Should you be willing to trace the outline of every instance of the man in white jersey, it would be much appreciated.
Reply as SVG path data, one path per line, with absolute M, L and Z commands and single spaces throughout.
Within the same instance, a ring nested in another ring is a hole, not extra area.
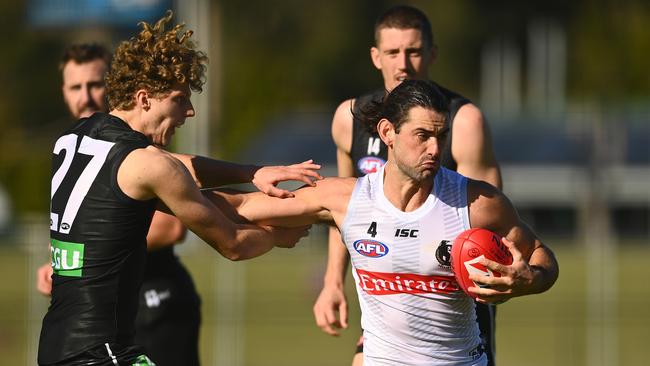
M 215 192 L 211 199 L 223 208 L 224 200 L 237 209 L 232 213 L 251 221 L 287 225 L 299 225 L 318 222 L 335 223 L 350 254 L 361 308 L 364 333 L 364 365 L 487 365 L 487 359 L 481 344 L 472 299 L 460 290 L 451 270 L 448 257 L 436 252 L 440 245 L 451 241 L 464 230 L 476 227 L 486 228 L 501 235 L 514 257 L 513 265 L 508 266 L 487 260 L 482 261 L 488 268 L 501 273 L 503 277 L 470 277 L 477 283 L 490 287 L 470 287 L 482 303 L 502 302 L 516 296 L 540 293 L 549 289 L 558 277 L 558 266 L 553 254 L 521 219 L 506 196 L 488 183 L 470 179 L 440 166 L 439 154 L 448 128 L 445 97 L 431 81 L 406 80 L 390 92 L 384 100 L 361 111 L 363 118 L 378 121 L 378 133 L 389 149 L 387 162 L 383 168 L 362 178 L 328 178 L 294 192 L 295 198 L 284 200 L 266 197 L 262 194 L 238 194 Z

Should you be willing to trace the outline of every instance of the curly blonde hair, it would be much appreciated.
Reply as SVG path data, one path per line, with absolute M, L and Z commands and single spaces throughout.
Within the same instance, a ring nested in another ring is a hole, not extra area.
M 159 20 L 152 26 L 145 22 L 138 23 L 143 29 L 137 36 L 121 43 L 115 52 L 111 65 L 111 69 L 106 76 L 107 93 L 110 109 L 131 110 L 135 105 L 134 95 L 137 90 L 143 89 L 157 97 L 165 97 L 176 84 L 188 84 L 193 91 L 202 92 L 206 70 L 207 56 L 203 52 L 196 50 L 193 42 L 189 39 L 194 32 L 190 30 L 182 31 L 184 24 L 177 24 L 171 30 L 165 31 L 166 25 L 171 21 L 173 13 L 169 9 L 165 16 Z

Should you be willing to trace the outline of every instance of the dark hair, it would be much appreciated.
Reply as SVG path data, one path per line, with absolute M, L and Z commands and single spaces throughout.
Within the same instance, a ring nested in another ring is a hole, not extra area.
M 405 80 L 396 87 L 384 97 L 382 101 L 373 101 L 361 108 L 360 113 L 353 117 L 358 118 L 363 124 L 373 131 L 376 131 L 376 127 L 379 121 L 384 118 L 388 119 L 394 126 L 397 133 L 399 133 L 401 125 L 406 121 L 410 110 L 414 107 L 421 107 L 433 110 L 440 113 L 448 120 L 449 106 L 449 100 L 434 82 L 427 80 Z
M 380 30 L 387 28 L 406 29 L 416 29 L 420 31 L 424 45 L 429 49 L 434 48 L 434 39 L 431 25 L 426 15 L 418 9 L 410 6 L 401 5 L 390 8 L 379 17 L 375 23 L 374 31 L 375 37 L 375 44 L 378 45 L 379 41 Z
M 59 69 L 61 72 L 68 62 L 72 61 L 78 64 L 81 64 L 100 59 L 106 62 L 107 68 L 110 64 L 111 60 L 111 54 L 108 49 L 101 45 L 96 43 L 75 43 L 77 44 L 72 44 L 65 48 L 59 64 Z
M 166 96 L 176 84 L 188 84 L 191 90 L 201 92 L 206 70 L 207 56 L 203 52 L 196 50 L 194 44 L 190 39 L 193 31 L 189 30 L 183 31 L 184 24 L 173 25 L 168 31 L 166 27 L 171 21 L 173 15 L 171 11 L 167 11 L 166 15 L 156 22 L 153 26 L 145 22 L 138 23 L 142 28 L 139 34 L 128 41 L 122 42 L 115 52 L 110 71 L 106 77 L 108 101 L 111 109 L 129 110 L 133 108 L 134 101 L 133 96 L 136 91 L 142 88 L 155 96 Z

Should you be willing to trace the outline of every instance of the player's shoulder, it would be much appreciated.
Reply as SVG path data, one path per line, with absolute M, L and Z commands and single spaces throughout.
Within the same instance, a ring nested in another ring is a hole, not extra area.
M 466 104 L 459 109 L 454 118 L 452 129 L 452 136 L 454 136 L 457 141 L 465 143 L 466 147 L 475 146 L 482 146 L 484 140 L 489 134 L 489 129 L 482 113 L 479 108 L 472 104 Z M 456 145 L 460 146 L 461 144 L 452 144 L 452 146 Z
M 454 121 L 454 126 L 457 125 L 471 127 L 477 125 L 483 125 L 485 122 L 483 114 L 477 106 L 472 103 L 466 103 L 459 109 L 455 116 Z
M 354 97 L 343 101 L 339 104 L 335 112 L 333 122 L 334 123 L 341 119 L 345 120 L 349 118 L 350 121 L 352 121 L 352 110 L 356 101 Z
M 182 163 L 171 154 L 170 153 L 155 146 L 150 145 L 142 148 L 135 149 L 128 154 L 124 160 L 123 167 L 135 173 L 144 173 L 152 175 L 166 174 L 174 171 L 182 167 Z
M 348 99 L 340 104 L 337 109 L 332 120 L 331 133 L 334 141 L 338 148 L 349 152 L 349 145 L 352 137 L 353 121 L 352 106 L 354 102 L 354 99 Z
M 315 198 L 319 205 L 325 208 L 335 216 L 341 213 L 345 212 L 346 208 L 354 190 L 357 178 L 349 177 L 327 177 L 316 182 L 315 190 L 319 192 L 312 198 Z
M 169 158 L 173 158 L 173 156 L 168 152 L 157 147 L 153 145 L 149 145 L 144 147 L 133 150 L 130 155 L 137 159 L 142 159 L 146 160 L 151 159 L 155 161 L 163 161 Z
M 323 192 L 327 194 L 332 193 L 342 194 L 351 193 L 356 183 L 358 178 L 352 177 L 326 177 L 323 179 L 315 182 L 317 187 Z
M 499 189 L 488 183 L 482 180 L 474 179 L 467 177 L 467 184 L 468 194 L 483 195 L 490 197 L 493 196 L 504 195 Z
M 513 207 L 509 200 L 502 191 L 490 184 L 484 181 L 467 178 L 467 188 L 468 204 L 473 225 L 479 221 L 487 220 L 499 217 L 510 210 Z

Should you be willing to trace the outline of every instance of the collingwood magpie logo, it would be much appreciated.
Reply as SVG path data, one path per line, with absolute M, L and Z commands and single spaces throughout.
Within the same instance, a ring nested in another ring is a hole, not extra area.
M 439 244 L 435 252 L 436 258 L 442 267 L 450 268 L 451 262 L 451 256 L 450 254 L 452 245 L 450 240 L 442 240 Z

